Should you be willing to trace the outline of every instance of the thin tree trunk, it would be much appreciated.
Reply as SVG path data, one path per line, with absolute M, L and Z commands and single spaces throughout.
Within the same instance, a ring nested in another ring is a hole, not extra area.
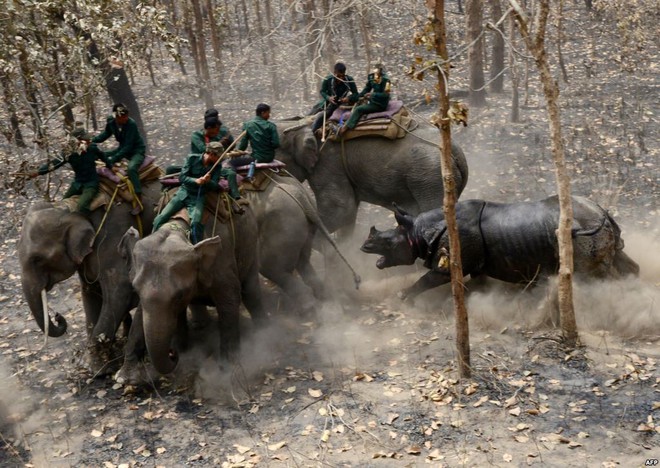
M 178 36 L 180 33 L 180 23 L 177 14 L 177 4 L 174 0 L 170 0 L 169 7 L 170 5 L 171 18 L 172 24 L 174 28 L 175 34 Z M 178 58 L 177 61 L 179 65 L 182 75 L 186 76 L 187 73 L 182 53 L 182 49 L 178 40 L 176 45 L 177 49 L 177 54 Z M 185 3 L 183 8 L 186 8 Z
M 558 277 L 558 295 L 562 332 L 566 347 L 573 348 L 577 345 L 578 337 L 573 300 L 573 289 L 572 285 L 573 269 L 573 244 L 571 232 L 573 219 L 573 212 L 570 185 L 570 180 L 566 166 L 564 147 L 561 132 L 561 123 L 558 99 L 559 95 L 559 88 L 552 75 L 547 59 L 544 43 L 544 38 L 549 12 L 549 0 L 540 0 L 536 21 L 537 29 L 535 37 L 531 37 L 526 16 L 524 12 L 515 0 L 508 0 L 515 10 L 518 27 L 528 49 L 532 54 L 541 76 L 542 87 L 546 98 L 548 110 L 552 152 L 555 164 L 560 212 L 557 234 L 559 249 L 560 265 Z
M 220 34 L 215 16 L 214 7 L 214 2 L 211 0 L 206 0 L 206 7 L 207 11 L 209 28 L 211 35 L 211 40 L 215 65 L 215 76 L 220 77 L 222 73 L 222 54 Z
M 563 34 L 563 12 L 564 0 L 559 0 L 558 6 L 557 23 L 557 48 L 558 60 L 562 74 L 562 76 L 564 83 L 568 83 L 569 80 L 562 52 L 562 45 L 564 37 Z
M 520 120 L 520 106 L 519 91 L 520 75 L 518 63 L 515 58 L 514 52 L 513 50 L 516 44 L 515 27 L 515 19 L 510 15 L 508 24 L 509 28 L 509 42 L 512 46 L 509 50 L 509 59 L 511 80 L 512 92 L 512 97 L 510 121 L 517 124 Z
M 359 18 L 361 35 L 362 35 L 366 61 L 367 63 L 367 73 L 371 70 L 372 66 L 372 57 L 371 40 L 367 23 L 366 16 L 367 12 L 362 3 L 359 8 Z
M 503 35 L 498 32 L 494 32 L 493 39 L 490 73 L 490 91 L 494 93 L 503 93 L 504 73 L 504 57 L 505 47 Z M 490 0 L 491 10 L 494 21 L 498 21 L 502 16 L 502 9 L 500 0 Z
M 271 57 L 271 64 L 276 61 L 277 51 L 274 42 L 270 33 L 273 30 L 272 9 L 270 0 L 263 0 L 266 18 L 266 23 L 268 32 L 266 33 L 267 39 L 267 43 L 270 59 Z M 272 89 L 275 96 L 280 96 L 280 76 L 277 72 L 274 66 L 271 69 L 271 77 Z
M 465 303 L 460 243 L 456 218 L 456 186 L 452 169 L 451 144 L 451 123 L 448 117 L 449 103 L 449 95 L 447 87 L 449 72 L 449 64 L 446 40 L 446 30 L 444 16 L 444 0 L 435 0 L 435 6 L 433 20 L 436 53 L 443 62 L 438 73 L 439 105 L 440 118 L 441 150 L 441 165 L 444 188 L 444 197 L 443 204 L 449 239 L 451 285 L 455 311 L 456 337 L 459 371 L 461 378 L 469 378 L 471 374 L 469 342 L 469 331 L 467 311 Z
M 9 116 L 9 127 L 5 134 L 6 139 L 11 143 L 13 143 L 22 148 L 26 147 L 25 141 L 24 141 L 20 127 L 18 116 L 16 112 L 16 107 L 14 101 L 14 95 L 12 94 L 11 83 L 8 75 L 2 74 L 0 78 L 0 84 L 2 87 L 5 107 Z
M 483 58 L 483 41 L 477 37 L 481 34 L 483 11 L 483 5 L 482 0 L 466 0 L 466 30 L 467 34 L 466 43 L 471 44 L 468 50 L 469 84 L 469 101 L 472 106 L 477 107 L 482 107 L 486 104 L 485 93 L 484 63 Z
M 200 79 L 200 96 L 204 99 L 206 108 L 210 108 L 214 105 L 211 88 L 211 82 L 206 51 L 206 45 L 204 39 L 204 24 L 199 0 L 191 0 L 194 22 L 194 29 L 192 33 L 196 40 L 199 63 Z

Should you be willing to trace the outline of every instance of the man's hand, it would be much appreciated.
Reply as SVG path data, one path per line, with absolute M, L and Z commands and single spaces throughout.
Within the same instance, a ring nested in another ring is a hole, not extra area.
M 336 105 L 337 101 L 336 103 L 336 97 L 334 96 L 330 96 L 328 100 L 331 104 Z
M 210 177 L 211 177 L 210 173 L 208 173 L 201 177 L 196 179 L 196 183 L 199 185 L 204 185 L 210 181 Z
M 39 175 L 38 172 L 35 171 L 33 172 L 28 173 L 28 177 L 32 179 L 32 178 L 36 178 Z

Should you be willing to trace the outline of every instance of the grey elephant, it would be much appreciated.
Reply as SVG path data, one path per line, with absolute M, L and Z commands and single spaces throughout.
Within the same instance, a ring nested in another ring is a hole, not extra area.
M 416 214 L 441 206 L 443 198 L 443 182 L 441 172 L 438 129 L 429 125 L 421 125 L 402 139 L 390 140 L 378 137 L 363 137 L 344 142 L 327 141 L 324 146 L 313 136 L 308 126 L 292 120 L 276 122 L 280 136 L 280 146 L 275 157 L 287 164 L 287 170 L 300 180 L 307 180 L 315 195 L 320 216 L 330 232 L 334 232 L 341 228 L 344 234 L 350 233 L 355 224 L 359 203 L 363 201 L 389 208 L 395 203 L 409 212 Z M 463 151 L 456 145 L 452 145 L 454 184 L 457 195 L 461 194 L 468 181 L 468 165 Z
M 324 287 L 310 262 L 313 238 L 318 229 L 335 250 L 339 250 L 334 240 L 330 235 L 319 217 L 314 199 L 298 181 L 291 177 L 283 177 L 268 170 L 268 176 L 273 180 L 264 191 L 249 191 L 245 192 L 257 219 L 259 228 L 260 273 L 280 287 L 289 298 L 291 303 L 303 313 L 311 312 L 317 303 L 315 299 L 322 299 Z
M 51 337 L 59 337 L 67 331 L 67 323 L 64 317 L 56 313 L 54 323 L 46 313 L 46 293 L 56 284 L 67 279 L 77 272 L 80 280 L 88 343 L 88 354 L 90 370 L 98 375 L 114 371 L 109 364 L 109 355 L 118 327 L 125 319 L 130 318 L 129 311 L 136 306 L 137 300 L 128 277 L 128 269 L 125 263 L 117 254 L 117 249 L 124 232 L 130 227 L 136 225 L 138 219 L 130 214 L 131 206 L 126 203 L 114 205 L 103 221 L 105 209 L 97 209 L 88 217 L 47 202 L 36 202 L 29 208 L 24 220 L 18 247 L 23 292 L 34 318 L 41 330 Z M 153 207 L 159 198 L 159 183 L 144 186 L 143 201 L 145 207 Z M 147 233 L 151 230 L 154 214 L 154 209 L 146 209 L 139 215 L 142 227 Z
M 460 240 L 463 274 L 473 277 L 485 276 L 512 283 L 535 283 L 557 273 L 559 266 L 558 245 L 556 235 L 559 216 L 558 198 L 554 196 L 537 202 L 499 203 L 477 200 L 460 201 L 455 207 Z M 413 285 L 400 293 L 400 297 L 411 300 L 424 291 L 449 282 L 449 245 L 446 220 L 442 209 L 435 209 L 415 217 L 401 210 L 395 212 L 398 228 L 380 232 L 373 227 L 362 247 L 363 252 L 381 255 L 376 266 L 381 269 L 397 265 L 411 265 L 420 257 L 429 270 Z M 639 266 L 622 251 L 624 245 L 619 226 L 605 209 L 585 198 L 574 196 L 572 200 L 574 215 L 572 232 L 574 253 L 574 270 L 577 276 L 604 278 L 639 274 Z
M 162 374 L 171 373 L 177 367 L 180 344 L 185 342 L 187 307 L 213 305 L 218 313 L 221 357 L 228 358 L 237 351 L 240 342 L 239 327 L 239 308 L 242 301 L 258 326 L 268 319 L 262 305 L 259 278 L 258 243 L 258 229 L 256 219 L 248 207 L 242 215 L 234 217 L 232 223 L 218 223 L 214 233 L 213 222 L 206 223 L 206 239 L 194 245 L 189 242 L 187 233 L 188 225 L 182 219 L 172 219 L 154 233 L 140 240 L 134 230 L 129 230 L 122 241 L 120 252 L 129 265 L 131 282 L 140 299 L 140 306 L 137 311 L 126 348 L 124 364 L 116 378 L 132 383 L 144 382 L 140 360 L 146 349 L 155 369 Z

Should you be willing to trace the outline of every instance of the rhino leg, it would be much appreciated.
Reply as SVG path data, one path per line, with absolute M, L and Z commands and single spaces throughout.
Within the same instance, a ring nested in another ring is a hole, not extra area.
M 400 298 L 409 302 L 413 302 L 418 295 L 428 290 L 450 282 L 450 277 L 449 273 L 440 272 L 438 271 L 430 270 L 420 278 L 410 287 L 405 289 L 398 294 Z

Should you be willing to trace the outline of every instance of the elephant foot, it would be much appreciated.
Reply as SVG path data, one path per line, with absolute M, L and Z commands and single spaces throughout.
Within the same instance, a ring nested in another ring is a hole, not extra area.
M 152 381 L 144 361 L 132 360 L 125 360 L 121 368 L 113 377 L 116 382 L 125 386 L 131 385 L 136 387 L 149 385 Z
M 117 349 L 114 343 L 106 341 L 90 344 L 87 348 L 87 367 L 94 378 L 104 377 L 115 373 L 121 365 L 122 355 L 121 351 Z

